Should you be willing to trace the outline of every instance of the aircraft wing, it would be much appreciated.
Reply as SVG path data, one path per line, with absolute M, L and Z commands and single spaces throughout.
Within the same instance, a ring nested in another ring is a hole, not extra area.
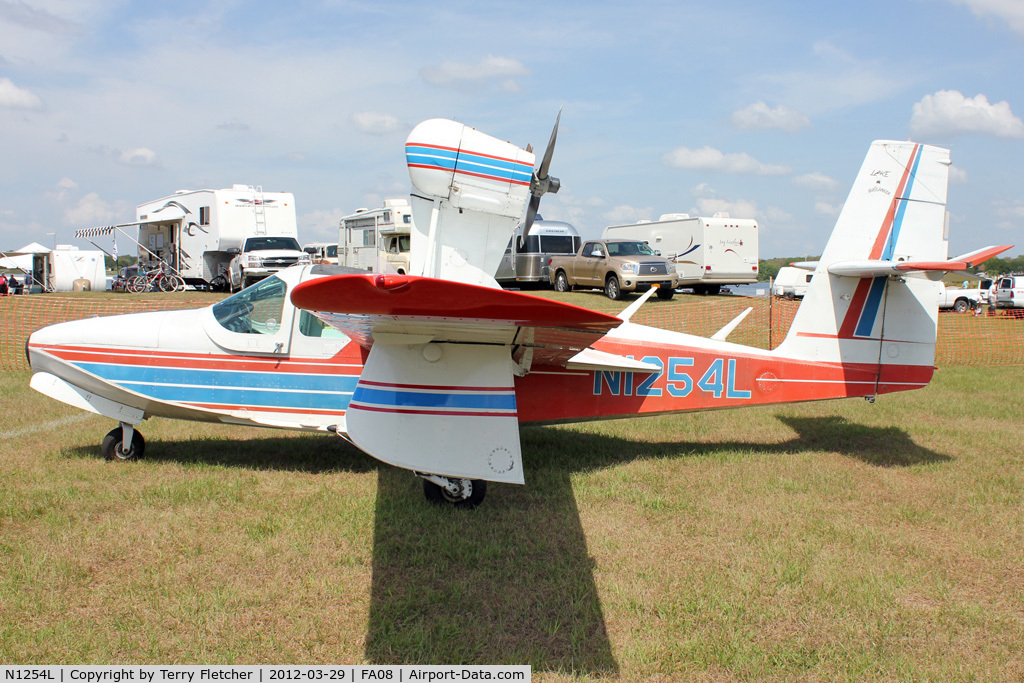
M 290 294 L 294 306 L 310 311 L 370 351 L 345 416 L 347 435 L 359 448 L 385 462 L 414 471 L 448 477 L 519 483 L 524 481 L 518 426 L 515 378 L 537 364 L 610 369 L 632 362 L 634 371 L 642 371 L 634 360 L 598 352 L 588 346 L 623 322 L 620 318 L 533 296 L 447 280 L 387 274 L 364 274 L 323 277 L 298 284 Z
M 429 342 L 513 346 L 513 360 L 519 363 L 563 366 L 623 321 L 618 317 L 539 297 L 469 284 L 421 277 L 390 274 L 361 274 L 324 277 L 302 283 L 293 290 L 291 301 L 299 308 L 309 310 L 326 323 L 340 330 L 368 350 L 375 344 L 423 344 Z M 610 369 L 619 363 L 614 357 L 604 358 L 603 367 Z

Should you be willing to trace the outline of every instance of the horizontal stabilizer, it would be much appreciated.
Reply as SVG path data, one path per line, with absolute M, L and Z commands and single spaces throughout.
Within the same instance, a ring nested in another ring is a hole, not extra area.
M 578 353 L 567 362 L 566 368 L 570 370 L 581 370 L 631 372 L 644 372 L 648 373 L 661 372 L 661 366 L 633 359 L 588 348 Z
M 729 334 L 738 326 L 753 309 L 752 307 L 748 307 L 717 332 L 711 336 L 711 339 L 719 341 L 724 341 Z
M 906 274 L 915 272 L 934 273 L 957 272 L 973 267 L 1011 248 L 1012 244 L 1003 246 L 991 246 L 945 261 L 903 261 L 881 260 L 846 261 L 831 264 L 827 269 L 830 274 L 846 277 L 874 277 L 898 274 Z

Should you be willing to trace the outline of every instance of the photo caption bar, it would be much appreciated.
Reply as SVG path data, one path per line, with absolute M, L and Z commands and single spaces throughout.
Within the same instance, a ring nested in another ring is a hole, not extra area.
M 327 666 L 297 665 L 242 665 L 220 666 L 178 665 L 174 666 L 142 665 L 123 666 L 115 665 L 34 665 L 22 666 L 0 665 L 0 683 L 15 681 L 46 683 L 212 683 L 243 681 L 250 683 L 311 682 L 367 683 L 372 682 L 404 683 L 408 682 L 423 683 L 466 681 L 508 681 L 529 683 L 532 679 L 532 667 L 528 665 L 350 665 Z

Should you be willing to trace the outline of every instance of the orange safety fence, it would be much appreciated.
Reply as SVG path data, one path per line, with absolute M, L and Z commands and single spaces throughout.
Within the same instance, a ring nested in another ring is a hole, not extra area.
M 681 301 L 681 297 L 672 302 L 648 302 L 631 319 L 640 324 L 707 337 L 718 331 L 748 307 L 754 308 L 728 338 L 730 342 L 766 349 L 776 347 L 784 340 L 800 302 L 759 297 L 710 297 L 699 302 Z M 137 298 L 130 295 L 95 298 L 84 296 L 25 295 L 0 298 L 0 369 L 28 369 L 24 348 L 27 337 L 37 329 L 61 321 L 152 310 L 190 308 L 208 305 L 212 300 L 209 295 L 180 298 L 176 296 Z M 941 312 L 939 316 L 935 364 L 939 366 L 1024 366 L 1024 319 L 1007 315 L 978 315 Z M 626 304 L 595 297 L 590 306 L 616 315 Z

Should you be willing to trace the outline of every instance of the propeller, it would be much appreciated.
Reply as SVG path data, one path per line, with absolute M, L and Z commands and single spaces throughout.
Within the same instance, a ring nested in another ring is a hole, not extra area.
M 528 206 L 523 229 L 523 235 L 527 235 L 535 220 L 539 206 L 541 197 L 547 193 L 557 193 L 560 188 L 560 182 L 558 178 L 549 175 L 549 169 L 557 136 L 561 112 L 560 108 L 546 149 L 540 164 L 534 171 L 532 175 L 530 187 L 531 198 Z

